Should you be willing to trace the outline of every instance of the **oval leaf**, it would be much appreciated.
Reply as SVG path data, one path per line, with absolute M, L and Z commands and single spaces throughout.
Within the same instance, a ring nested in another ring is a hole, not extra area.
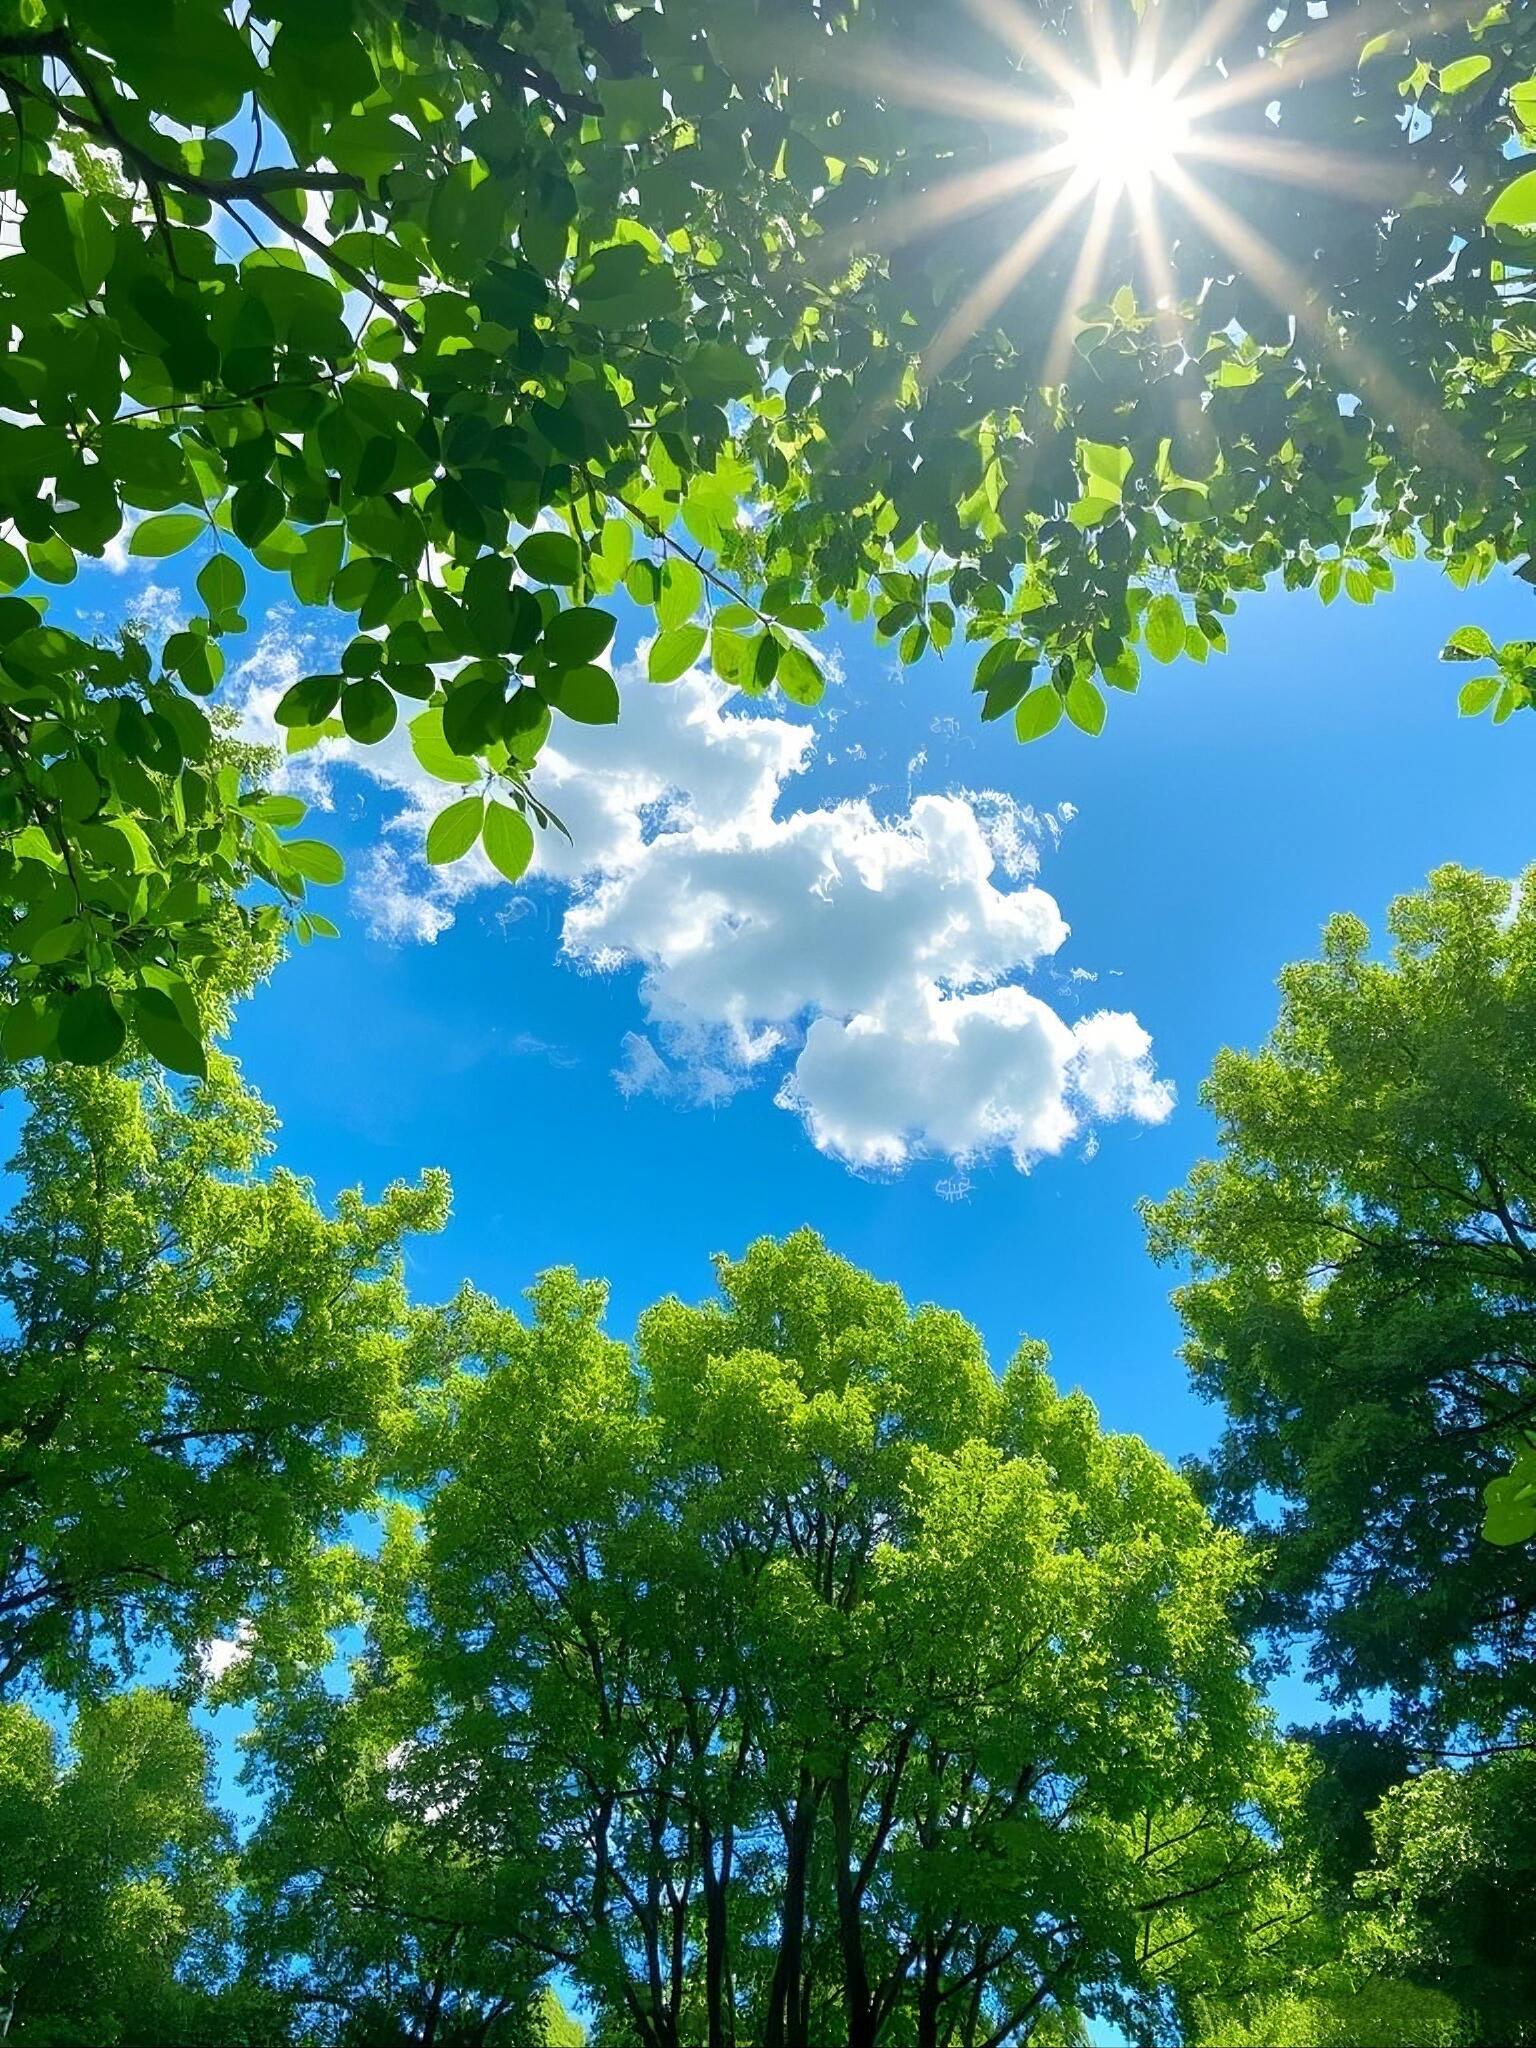
M 659 635 L 650 648 L 648 659 L 648 674 L 651 681 L 658 684 L 670 683 L 683 675 L 702 651 L 707 638 L 706 628 L 684 623 Z
M 206 1078 L 207 1066 L 204 1049 L 196 1035 L 190 1030 L 170 998 L 162 990 L 150 988 L 138 991 L 133 998 L 133 1020 L 138 1037 L 148 1052 L 162 1065 L 176 1072 Z
M 1148 650 L 1160 663 L 1171 664 L 1185 650 L 1185 620 L 1181 604 L 1176 597 L 1166 593 L 1154 599 L 1146 612 L 1145 637 Z
M 66 1059 L 82 1065 L 99 1065 L 113 1058 L 122 1048 L 126 1035 L 125 1023 L 109 992 L 98 984 L 77 991 L 67 999 L 60 1014 L 57 1041 L 60 1054 Z
M 1536 171 L 1528 171 L 1502 190 L 1487 211 L 1486 220 L 1490 226 L 1511 228 L 1522 231 L 1536 229 Z
M 432 707 L 411 721 L 409 727 L 412 749 L 420 765 L 435 779 L 469 785 L 479 780 L 481 771 L 475 762 L 455 753 L 445 737 L 442 708 Z
M 1085 675 L 1075 677 L 1066 694 L 1065 710 L 1072 723 L 1091 736 L 1097 737 L 1103 730 L 1106 714 L 1105 700 L 1095 684 Z
M 577 607 L 560 613 L 545 627 L 540 645 L 550 659 L 567 668 L 591 663 L 607 649 L 615 634 L 617 619 L 611 614 L 593 607 Z
M 427 861 L 434 864 L 446 864 L 457 860 L 469 851 L 480 835 L 484 813 L 484 800 L 477 794 L 462 799 L 449 806 L 434 818 L 426 835 L 425 849 Z
M 566 716 L 577 722 L 592 724 L 611 724 L 617 722 L 619 715 L 619 697 L 616 683 L 609 672 L 597 666 L 586 666 L 572 671 L 561 677 L 556 687 L 551 693 L 554 704 Z
M 176 553 L 188 546 L 205 531 L 207 523 L 203 516 L 188 512 L 159 514 L 145 519 L 136 526 L 129 538 L 128 553 L 134 557 L 159 558 Z
M 283 853 L 289 865 L 304 879 L 322 885 L 336 885 L 344 879 L 345 864 L 340 853 L 326 842 L 308 839 L 283 842 Z
M 528 575 L 545 584 L 567 585 L 575 582 L 581 574 L 581 554 L 577 542 L 570 535 L 540 530 L 527 536 L 516 550 L 517 560 Z
M 497 869 L 511 882 L 520 879 L 530 863 L 534 848 L 532 829 L 524 815 L 510 807 L 493 800 L 486 808 L 483 830 L 483 842 L 486 854 Z
M 305 728 L 319 725 L 330 716 L 339 699 L 344 679 L 335 674 L 309 676 L 292 685 L 278 702 L 273 714 L 276 724 L 290 728 Z
M 349 737 L 362 744 L 373 744 L 386 737 L 395 725 L 398 713 L 395 698 L 389 687 L 374 675 L 352 682 L 341 696 L 341 717 Z
M 1036 740 L 1051 731 L 1060 720 L 1063 708 L 1061 695 L 1052 684 L 1047 683 L 1030 691 L 1019 704 L 1015 717 L 1015 727 L 1018 738 L 1025 742 Z

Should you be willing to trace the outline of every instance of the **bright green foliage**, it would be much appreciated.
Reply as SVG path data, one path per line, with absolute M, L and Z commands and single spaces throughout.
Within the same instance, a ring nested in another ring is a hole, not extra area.
M 368 2044 L 446 2040 L 496 2048 L 552 2048 L 573 2038 L 559 2008 L 535 1988 L 561 1938 L 543 1901 L 538 1817 L 526 1786 L 508 1811 L 504 1775 L 495 1773 L 499 1801 L 482 1798 L 478 1766 L 419 1741 L 429 1681 L 410 1670 L 399 1609 L 410 1546 L 408 1518 L 400 1511 L 378 1564 L 360 1567 L 371 1597 L 372 1654 L 354 1668 L 349 1696 L 339 1698 L 317 1679 L 262 1688 L 246 1778 L 264 1802 L 264 1817 L 242 1856 L 246 1973 L 288 2004 L 306 2042 Z
M 1191 2048 L 1465 2048 L 1475 2038 L 1461 2009 L 1446 1995 L 1389 1978 L 1372 1978 L 1347 1988 L 1282 1994 L 1235 2009 L 1214 2007 L 1204 2015 L 1204 2027 L 1191 2039 Z
M 1362 1946 L 1378 1967 L 1442 1989 L 1474 2017 L 1473 2039 L 1487 2048 L 1517 2048 L 1536 2040 L 1536 1757 L 1528 1750 L 1488 1757 L 1462 1769 L 1436 1768 L 1390 1792 L 1375 1814 L 1376 1863 L 1357 1886 L 1367 1911 Z
M 418 1898 L 460 1881 L 476 1913 L 500 1896 L 504 1925 L 574 1973 L 606 2017 L 600 2035 L 647 2044 L 974 2043 L 1082 2003 L 1144 2015 L 1191 1973 L 1207 1984 L 1221 1943 L 1280 1878 L 1272 1833 L 1282 1782 L 1229 1617 L 1246 1575 L 1238 1544 L 1212 1529 L 1186 1485 L 1137 1439 L 1104 1436 L 1086 1399 L 1056 1395 L 1032 1344 L 995 1380 L 973 1330 L 834 1259 L 808 1231 L 719 1267 L 724 1300 L 694 1309 L 670 1299 L 644 1315 L 633 1351 L 602 1333 L 603 1289 L 555 1272 L 534 1288 L 531 1326 L 477 1295 L 463 1297 L 440 1329 L 442 1388 L 430 1407 L 411 1484 L 423 1493 L 421 1548 L 402 1620 L 391 1598 L 374 1617 L 352 1707 L 325 1710 L 344 1761 L 370 1727 L 364 1813 L 398 1815 L 392 1845 L 435 1866 Z M 283 1771 L 286 1817 L 315 1767 L 301 1760 Z
M 1155 1252 L 1192 1261 L 1194 1279 L 1177 1294 L 1197 1386 L 1226 1405 L 1227 1428 L 1205 1477 L 1219 1509 L 1275 1536 L 1263 1620 L 1316 1635 L 1315 1668 L 1344 1699 L 1386 1689 L 1407 1721 L 1499 1731 L 1536 1701 L 1536 1550 L 1484 1540 L 1485 1488 L 1493 1515 L 1509 1514 L 1502 1475 L 1536 1400 L 1536 892 L 1448 867 L 1390 910 L 1391 960 L 1372 959 L 1366 927 L 1351 916 L 1330 922 L 1321 958 L 1284 971 L 1280 1022 L 1259 1053 L 1223 1052 L 1204 1091 L 1219 1124 L 1220 1158 L 1196 1168 L 1185 1189 L 1148 1212 Z M 1506 1539 L 1528 1531 L 1491 1522 L 1489 1533 Z
M 908 660 L 968 641 L 983 712 L 1033 739 L 1065 719 L 1093 734 L 1142 664 L 1222 649 L 1237 594 L 1273 576 L 1365 603 L 1392 584 L 1392 561 L 1425 548 L 1465 584 L 1529 553 L 1531 184 L 1504 152 L 1533 129 L 1536 17 L 1508 3 L 1442 21 L 1411 1 L 1329 15 L 1191 0 L 1103 7 L 1025 0 L 1022 52 L 993 12 L 905 0 L 255 0 L 7 0 L 0 12 L 0 163 L 21 232 L 0 263 L 0 310 L 10 346 L 0 384 L 0 582 L 61 584 L 123 534 L 148 558 L 195 550 L 203 612 L 150 664 L 36 623 L 31 596 L 0 611 L 0 891 L 29 919 L 14 937 L 28 1048 L 97 1060 L 129 1029 L 160 1058 L 179 976 L 199 971 L 205 910 L 255 873 L 287 898 L 340 872 L 321 847 L 274 836 L 291 815 L 207 772 L 206 695 L 240 616 L 245 551 L 356 624 L 334 671 L 301 679 L 280 710 L 298 746 L 319 731 L 377 742 L 413 700 L 442 712 L 431 749 L 514 814 L 546 821 L 529 781 L 552 720 L 613 721 L 611 593 L 655 608 L 658 681 L 704 654 L 733 685 L 814 702 L 823 680 L 801 637 L 844 604 Z M 1158 192 L 1158 231 L 1074 188 L 1030 269 L 1016 251 L 1064 192 L 1009 168 L 1058 137 L 1036 112 L 1062 57 L 1092 77 L 1099 30 L 1129 49 L 1144 27 L 1167 62 L 1188 40 L 1187 89 L 1227 94 L 1205 137 L 1237 151 Z M 498 822 L 491 859 L 521 869 L 527 843 Z M 445 859 L 468 835 L 467 810 L 437 843 Z
M 174 1980 L 180 1966 L 216 1975 L 234 1859 L 225 1823 L 209 1806 L 209 1755 L 183 1709 L 161 1693 L 138 1689 L 80 1709 L 65 1752 L 51 1727 L 23 1704 L 0 1704 L 0 2033 L 17 2047 L 191 2040 L 183 2028 L 198 2000 Z
M 388 1428 L 402 1397 L 405 1303 L 398 1262 L 401 1234 L 441 1226 L 447 1199 L 441 1175 L 390 1189 L 377 1205 L 345 1193 L 327 1218 L 302 1179 L 263 1167 L 273 1121 L 224 1055 L 212 1056 L 209 1078 L 182 1096 L 134 1071 L 48 1067 L 19 1078 L 26 1114 L 12 1167 L 21 1187 L 0 1232 L 0 1289 L 8 1330 L 0 1351 L 0 1682 L 75 1686 L 107 1659 L 164 1633 L 183 1646 L 228 1630 L 278 1582 L 290 1631 L 303 1633 L 315 1538 L 369 1499 Z
M 8 914 L 6 954 L 0 965 L 0 1047 L 12 1060 L 40 1054 L 93 1066 L 117 1057 L 129 1037 L 168 1068 L 193 1075 L 206 1071 L 201 989 L 252 944 L 268 948 L 282 925 L 277 904 L 242 895 L 262 881 L 296 904 L 309 881 L 340 879 L 340 857 L 319 842 L 282 839 L 277 828 L 301 821 L 306 807 L 294 797 L 263 794 L 251 784 L 249 755 L 220 740 L 217 722 L 167 675 L 155 675 L 143 642 L 126 632 L 118 645 L 88 644 L 42 621 L 30 603 L 11 595 L 0 599 L 0 886 Z M 304 938 L 320 927 L 302 912 L 295 927 Z
M 1468 627 L 1455 632 L 1442 650 L 1442 660 L 1461 662 L 1494 662 L 1495 674 L 1474 676 L 1462 686 L 1458 701 L 1462 716 L 1474 717 L 1491 709 L 1493 723 L 1502 723 L 1516 710 L 1530 706 L 1536 689 L 1536 642 L 1525 640 L 1508 642 L 1498 649 L 1482 628 Z
M 544 2048 L 582 2048 L 587 2038 L 585 2030 L 580 2023 L 563 2009 L 552 1992 L 546 1991 L 541 2002 L 544 2033 Z

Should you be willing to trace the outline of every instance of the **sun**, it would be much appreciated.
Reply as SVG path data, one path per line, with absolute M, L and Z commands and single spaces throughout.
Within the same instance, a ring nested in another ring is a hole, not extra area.
M 1064 150 L 1076 175 L 1102 190 L 1143 189 L 1172 170 L 1190 139 L 1190 117 L 1169 81 L 1126 75 L 1084 85 L 1064 117 Z
M 1329 350 L 1339 347 L 1331 313 L 1317 304 L 1314 286 L 1219 190 L 1229 170 L 1248 183 L 1352 194 L 1379 216 L 1401 208 L 1400 174 L 1363 162 L 1355 152 L 1292 137 L 1279 126 L 1276 63 L 1263 52 L 1229 67 L 1221 53 L 1241 10 L 1240 0 L 1192 0 L 1189 35 L 1171 50 L 1159 40 L 1170 6 L 1081 4 L 1087 31 L 1080 52 L 1046 29 L 1022 0 L 958 0 L 958 5 L 1000 41 L 1008 61 L 997 74 L 913 62 L 896 50 L 861 51 L 856 75 L 895 102 L 973 118 L 989 136 L 984 160 L 882 200 L 828 245 L 840 255 L 882 254 L 985 213 L 1015 224 L 985 268 L 951 297 L 921 349 L 919 376 L 930 383 L 999 316 L 1043 263 L 1063 271 L 1059 311 L 1035 376 L 1044 391 L 1067 378 L 1082 317 L 1096 305 L 1108 260 L 1123 266 L 1118 278 L 1172 335 L 1183 317 L 1174 251 L 1210 244 L 1248 275 L 1279 311 L 1313 330 Z M 1367 376 L 1385 411 L 1419 421 L 1423 414 L 1390 372 L 1351 347 L 1350 375 Z M 1352 12 L 1311 51 L 1310 78 L 1359 63 L 1359 39 Z M 1012 131 L 1021 137 L 1018 149 L 992 149 L 991 138 Z

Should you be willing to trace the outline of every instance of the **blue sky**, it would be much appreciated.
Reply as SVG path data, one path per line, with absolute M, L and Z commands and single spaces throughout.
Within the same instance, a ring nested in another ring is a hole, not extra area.
M 337 764 L 324 771 L 334 809 L 314 824 L 348 851 L 352 880 L 333 906 L 344 936 L 296 954 L 244 1009 L 233 1040 L 253 1080 L 281 1113 L 285 1162 L 312 1176 L 323 1198 L 441 1164 L 452 1173 L 456 1213 L 444 1236 L 411 1247 L 411 1283 L 422 1297 L 444 1296 L 464 1278 L 510 1299 L 545 1265 L 566 1262 L 611 1281 L 616 1330 L 659 1294 L 707 1292 L 711 1255 L 809 1222 L 849 1258 L 974 1320 L 1000 1364 L 1023 1331 L 1048 1341 L 1060 1380 L 1088 1390 L 1110 1426 L 1137 1431 L 1172 1457 L 1208 1444 L 1217 1421 L 1186 1390 L 1166 1274 L 1147 1262 L 1134 1202 L 1172 1187 L 1211 1143 L 1198 1086 L 1218 1046 L 1255 1043 L 1272 1021 L 1279 966 L 1312 950 L 1328 913 L 1349 907 L 1378 927 L 1386 902 L 1445 860 L 1510 874 L 1528 860 L 1533 723 L 1457 719 L 1458 671 L 1435 658 L 1450 629 L 1477 621 L 1498 641 L 1531 631 L 1532 593 L 1510 578 L 1458 593 L 1431 566 L 1407 567 L 1396 591 L 1367 609 L 1276 591 L 1244 601 L 1225 658 L 1149 671 L 1136 698 L 1116 695 L 1098 741 L 1066 728 L 1027 748 L 975 719 L 965 650 L 898 676 L 888 653 L 851 625 L 827 637 L 844 672 L 815 714 L 767 703 L 748 710 L 814 728 L 812 766 L 780 783 L 778 817 L 867 797 L 881 826 L 903 823 L 922 796 L 984 789 L 1071 822 L 1040 837 L 1036 874 L 992 879 L 1003 894 L 1032 882 L 1056 901 L 1072 935 L 1022 980 L 1070 1025 L 1102 1006 L 1135 1014 L 1177 1102 L 1163 1122 L 1092 1118 L 1061 1152 L 1019 1172 L 1005 1150 L 959 1168 L 945 1156 L 914 1156 L 901 1171 L 852 1171 L 773 1098 L 795 1045 L 713 1107 L 690 1100 L 686 1072 L 711 1056 L 648 1031 L 674 1068 L 668 1093 L 623 1092 L 615 1077 L 629 1034 L 648 1030 L 642 963 L 582 972 L 560 950 L 570 891 L 559 884 L 485 888 L 444 907 L 415 864 L 400 794 Z M 271 583 L 252 589 L 249 688 L 299 672 Z M 132 607 L 179 562 L 89 573 L 70 595 L 80 610 Z M 431 943 L 373 936 L 381 890 L 453 918 Z M 633 683 L 611 748 L 657 749 L 651 686 Z M 927 1049 L 919 1044 L 876 1077 L 887 1098 L 922 1089 Z M 793 898 L 798 868 L 773 883 Z

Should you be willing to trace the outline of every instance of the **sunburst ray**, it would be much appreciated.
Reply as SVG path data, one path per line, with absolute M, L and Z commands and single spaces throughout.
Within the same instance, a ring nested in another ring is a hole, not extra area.
M 1012 293 L 1048 249 L 1069 218 L 1094 189 L 1092 180 L 1080 171 L 1069 177 L 1040 213 L 1022 231 L 948 316 L 921 358 L 920 373 L 925 382 L 938 375 Z
M 1477 451 L 1456 433 L 1437 406 L 1424 403 L 1410 391 L 1372 349 L 1356 338 L 1345 340 L 1329 308 L 1319 302 L 1314 286 L 1233 210 L 1177 166 L 1169 176 L 1170 187 L 1189 212 L 1256 282 L 1277 309 L 1292 316 L 1340 375 L 1345 389 L 1357 394 L 1409 441 L 1418 438 L 1441 466 L 1467 481 L 1487 482 L 1486 468 Z

